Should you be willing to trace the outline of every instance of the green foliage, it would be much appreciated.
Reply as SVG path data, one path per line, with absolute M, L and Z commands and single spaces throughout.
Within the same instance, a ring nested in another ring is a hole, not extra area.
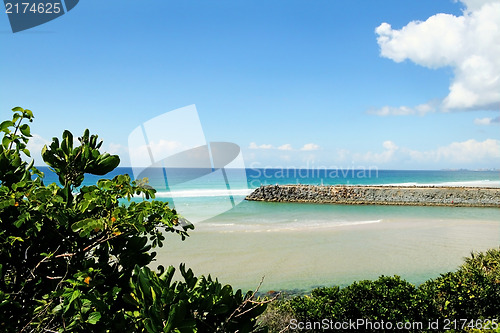
M 343 288 L 337 286 L 326 288 L 319 288 L 312 291 L 311 295 L 299 296 L 273 304 L 263 316 L 262 325 L 271 327 L 273 332 L 285 332 L 291 318 L 301 322 L 320 322 L 324 319 L 330 319 L 336 322 L 347 322 L 351 320 L 363 319 L 375 322 L 421 322 L 425 324 L 438 320 L 443 325 L 448 319 L 448 324 L 454 320 L 460 324 L 463 319 L 472 319 L 487 322 L 495 319 L 500 322 L 500 249 L 491 249 L 484 253 L 473 253 L 457 271 L 444 274 L 417 287 L 397 277 L 381 277 L 374 281 L 360 281 Z M 425 325 L 423 331 L 428 331 Z M 493 331 L 499 332 L 500 328 Z M 467 329 L 472 332 L 477 330 Z
M 491 249 L 484 253 L 472 253 L 470 257 L 465 259 L 465 263 L 456 272 L 444 274 L 438 278 L 427 282 L 420 287 L 421 292 L 427 299 L 432 300 L 434 310 L 444 318 L 498 318 L 500 315 L 500 249 Z
M 366 281 L 356 282 L 347 287 L 342 290 L 343 301 L 343 318 L 362 318 L 377 321 L 405 322 L 415 317 L 413 312 L 417 306 L 416 299 L 416 287 L 397 276 L 391 277 L 381 277 L 374 281 Z
M 399 276 L 389 277 L 383 276 L 374 281 L 366 280 L 354 283 L 344 288 L 336 286 L 329 288 L 320 288 L 313 290 L 310 296 L 297 296 L 288 301 L 287 305 L 291 307 L 293 312 L 293 317 L 302 322 L 320 322 L 325 318 L 340 322 L 363 318 L 372 321 L 378 321 L 405 322 L 415 318 L 415 310 L 418 304 L 415 286 L 403 280 Z
M 65 186 L 80 186 L 84 178 L 85 173 L 97 175 L 105 175 L 117 167 L 120 161 L 118 155 L 102 154 L 98 150 L 101 146 L 103 141 L 97 142 L 98 136 L 93 134 L 91 137 L 87 128 L 82 137 L 77 138 L 81 145 L 73 147 L 73 134 L 65 129 L 64 133 L 60 144 L 58 138 L 53 138 L 52 142 L 49 147 L 44 146 L 42 150 L 42 156 L 45 162 L 59 177 L 60 182 Z
M 34 118 L 33 113 L 29 110 L 17 107 L 13 109 L 13 115 L 12 120 L 3 121 L 0 125 L 0 131 L 3 135 L 0 147 L 0 183 L 7 186 L 20 182 L 29 180 L 31 177 L 31 172 L 38 174 L 40 173 L 32 167 L 32 163 L 28 164 L 22 159 L 21 152 L 29 157 L 30 153 L 26 146 L 31 136 L 28 124 L 21 124 L 24 119 L 32 122 Z M 7 204 L 0 202 L 0 207 Z
M 340 318 L 340 314 L 342 310 L 340 301 L 341 297 L 341 289 L 335 285 L 334 287 L 328 288 L 324 287 L 313 290 L 310 296 L 297 296 L 291 299 L 289 303 L 297 319 L 304 319 L 309 318 L 319 320 L 332 317 L 336 318 Z
M 291 319 L 296 319 L 297 317 L 290 301 L 285 298 L 289 296 L 280 295 L 280 297 L 272 302 L 268 304 L 268 305 L 265 311 L 258 319 L 258 322 L 261 327 L 267 328 L 269 332 L 284 332 L 284 330 L 290 323 Z
M 254 297 L 250 291 L 244 296 L 239 289 L 234 294 L 232 287 L 228 285 L 222 286 L 218 281 L 208 277 L 196 278 L 190 268 L 186 271 L 184 265 L 180 265 L 180 270 L 185 282 L 171 282 L 175 270 L 171 266 L 159 276 L 146 267 L 140 268 L 136 267 L 132 281 L 132 292 L 127 300 L 137 308 L 133 313 L 140 323 L 139 327 L 145 327 L 147 332 L 152 333 L 162 331 L 169 331 L 173 328 L 177 328 L 182 332 L 253 332 L 257 317 L 265 310 L 265 306 L 257 305 L 250 301 Z
M 114 169 L 119 163 L 118 156 L 99 152 L 102 143 L 87 130 L 78 140 L 79 145 L 74 147 L 72 134 L 66 130 L 60 143 L 56 137 L 42 152 L 43 159 L 58 176 L 61 184 L 44 184 L 42 172 L 23 160 L 23 155 L 31 156 L 26 147 L 30 134 L 29 126 L 21 121 L 33 121 L 32 111 L 18 107 L 13 109 L 13 119 L 0 123 L 0 130 L 3 134 L 0 155 L 0 331 L 17 332 L 21 331 L 120 332 L 201 332 L 216 328 L 222 330 L 231 329 L 241 324 L 249 332 L 255 317 L 263 311 L 264 305 L 251 303 L 250 295 L 242 296 L 241 291 L 233 292 L 230 286 L 223 286 L 209 278 L 195 278 L 191 270 L 187 271 L 181 266 L 185 282 L 172 282 L 173 267 L 157 273 L 146 267 L 155 259 L 155 253 L 150 249 L 164 244 L 164 232 L 177 233 L 183 240 L 192 227 L 164 202 L 153 200 L 131 202 L 133 195 L 154 200 L 155 191 L 143 181 L 136 183 L 127 175 L 119 175 L 111 179 L 101 179 L 93 186 L 81 186 L 86 174 L 103 175 Z

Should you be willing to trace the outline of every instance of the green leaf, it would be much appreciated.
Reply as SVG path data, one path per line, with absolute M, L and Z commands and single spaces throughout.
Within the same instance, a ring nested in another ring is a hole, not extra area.
M 28 124 L 24 124 L 19 127 L 19 128 L 22 134 L 28 137 L 31 137 L 30 130 L 30 128 Z
M 150 289 L 151 294 L 153 302 L 153 303 L 156 302 L 156 294 L 154 290 L 153 286 L 151 286 Z
M 34 118 L 33 112 L 31 110 L 27 109 L 24 110 L 25 113 L 28 117 L 30 119 Z
M 5 131 L 10 127 L 14 126 L 14 123 L 12 121 L 6 120 L 8 121 L 3 121 L 0 125 L 0 131 Z
M 181 300 L 175 304 L 172 305 L 170 313 L 169 313 L 166 325 L 164 329 L 165 332 L 168 332 L 173 329 L 180 325 L 185 318 L 187 310 L 187 305 L 185 300 Z
M 88 172 L 95 175 L 104 175 L 115 169 L 119 164 L 120 163 L 120 159 L 118 155 L 111 155 L 107 153 L 97 157 L 97 163 L 95 167 L 91 167 L 86 171 Z
M 81 294 L 79 290 L 74 290 L 69 300 L 68 304 L 67 304 L 65 309 L 64 312 L 68 311 L 73 301 L 79 297 L 80 297 Z
M 170 283 L 175 272 L 175 268 L 173 266 L 169 266 L 168 269 L 159 276 L 159 279 L 165 282 L 167 286 L 171 284 Z
M 2 145 L 7 149 L 12 141 L 8 136 L 4 136 L 2 140 Z
M 97 312 L 92 312 L 89 316 L 87 322 L 90 324 L 94 325 L 100 320 L 101 316 L 100 312 L 99 312 L 95 311 Z
M 13 198 L 9 199 L 0 201 L 0 210 L 4 209 L 9 206 L 13 206 L 15 203 L 15 199 Z
M 23 242 L 25 241 L 21 238 L 16 236 L 9 236 L 9 241 L 10 245 L 13 245 L 16 241 Z
M 139 306 L 139 302 L 138 301 L 133 294 L 125 294 L 124 296 L 123 294 L 123 299 L 125 302 L 135 306 Z M 132 280 L 131 284 L 135 286 Z
M 90 218 L 86 218 L 88 219 L 81 220 L 74 223 L 73 223 L 71 227 L 72 231 L 76 232 L 80 231 L 83 227 L 90 223 L 93 220 Z
M 24 109 L 18 106 L 16 107 L 15 107 L 11 110 L 14 111 L 19 111 L 23 112 L 24 110 Z
M 14 113 L 12 120 L 15 124 L 19 118 L 20 119 L 22 116 L 18 113 Z

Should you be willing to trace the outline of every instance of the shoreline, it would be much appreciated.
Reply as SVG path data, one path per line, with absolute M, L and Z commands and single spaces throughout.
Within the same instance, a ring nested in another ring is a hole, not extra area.
M 288 185 L 269 185 L 259 187 L 246 197 L 245 200 L 252 201 L 281 202 L 290 202 L 357 205 L 401 205 L 424 206 L 486 207 L 500 207 L 500 188 L 488 187 L 461 187 L 439 186 L 410 186 L 376 185 Z

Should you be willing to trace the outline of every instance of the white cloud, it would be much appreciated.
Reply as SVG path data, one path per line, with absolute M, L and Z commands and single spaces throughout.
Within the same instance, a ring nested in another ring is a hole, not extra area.
M 180 142 L 176 141 L 172 141 L 164 140 L 162 139 L 157 142 L 153 141 L 149 142 L 149 145 L 154 155 L 159 154 L 168 154 L 175 153 L 179 150 L 183 148 L 183 146 Z
M 336 150 L 336 156 L 338 161 L 343 161 L 351 159 L 351 153 L 349 150 L 341 148 Z
M 289 155 L 280 155 L 279 158 L 284 161 L 288 162 L 291 161 L 291 156 Z
M 249 149 L 271 149 L 273 148 L 272 145 L 268 144 L 257 145 L 255 142 L 251 142 L 249 146 Z
M 49 145 L 51 141 L 48 140 L 44 138 L 37 134 L 32 133 L 32 136 L 28 142 L 26 148 L 30 151 L 31 155 L 31 158 L 34 159 L 34 163 L 36 166 L 40 166 L 45 165 L 41 156 L 41 151 L 44 145 Z
M 424 150 L 417 150 L 410 146 L 399 146 L 396 141 L 390 140 L 380 142 L 379 148 L 371 151 L 357 151 L 342 149 L 329 150 L 317 147 L 316 151 L 297 149 L 290 151 L 280 151 L 276 148 L 269 150 L 251 150 L 245 156 L 246 160 L 253 161 L 261 167 L 283 167 L 292 166 L 306 168 L 322 167 L 333 168 L 343 168 L 356 165 L 373 166 L 382 169 L 423 169 L 466 168 L 474 169 L 483 168 L 494 168 L 500 166 L 500 140 L 488 139 L 481 141 L 472 139 L 454 142 Z M 305 145 L 312 148 L 316 147 Z
M 128 148 L 120 144 L 110 143 L 108 145 L 108 149 L 105 150 L 105 152 L 107 152 L 111 154 L 117 154 L 119 155 L 124 153 L 128 153 L 127 149 Z
M 284 144 L 280 146 L 276 147 L 270 144 L 264 144 L 258 145 L 254 142 L 250 142 L 249 149 L 262 149 L 267 150 L 272 149 L 276 149 L 284 151 L 292 151 L 294 150 L 291 144 Z M 313 143 L 308 143 L 303 146 L 300 150 L 303 151 L 309 151 L 318 150 L 319 146 Z
M 319 145 L 312 143 L 307 143 L 309 144 L 305 144 L 300 150 L 305 151 L 311 151 L 318 150 L 320 148 Z
M 27 149 L 32 153 L 36 153 L 34 152 L 40 153 L 44 145 L 49 145 L 50 141 L 44 138 L 37 134 L 32 134 L 32 136 L 27 144 Z
M 376 110 L 372 110 L 368 111 L 368 113 L 380 116 L 399 115 L 408 115 L 415 114 L 414 110 L 406 106 L 396 107 L 385 106 L 381 108 Z
M 487 118 L 477 118 L 474 120 L 474 124 L 479 125 L 490 125 L 492 120 L 492 118 L 485 117 Z
M 484 4 L 493 2 L 495 1 L 489 0 L 464 0 L 458 1 L 460 0 L 455 0 L 455 2 L 460 2 L 464 3 L 469 11 L 480 9 Z
M 493 118 L 485 117 L 487 118 L 476 118 L 473 122 L 477 125 L 494 125 L 492 124 L 500 125 L 500 115 L 499 117 Z
M 398 149 L 398 147 L 394 142 L 387 140 L 389 141 L 385 141 L 383 142 L 383 146 L 386 150 L 393 151 L 394 151 Z
M 442 110 L 469 109 L 492 109 L 497 108 L 500 101 L 500 38 L 500 1 L 489 1 L 465 0 L 468 10 L 461 16 L 440 13 L 432 16 L 425 21 L 412 21 L 400 30 L 394 29 L 387 23 L 383 23 L 376 28 L 381 55 L 397 62 L 401 62 L 407 59 L 419 65 L 431 68 L 436 68 L 448 66 L 452 67 L 455 75 L 449 88 L 449 94 L 443 100 L 441 106 Z M 379 115 L 400 114 L 413 114 L 410 108 L 401 107 L 379 111 Z
M 353 159 L 357 161 L 361 161 L 367 163 L 386 164 L 394 161 L 395 155 L 399 148 L 393 141 L 387 140 L 382 143 L 383 149 L 385 150 L 379 153 L 375 152 L 367 152 L 363 154 L 358 153 L 353 155 Z
M 460 168 L 471 167 L 475 168 L 490 167 L 497 167 L 500 162 L 500 140 L 488 139 L 482 141 L 478 141 L 471 139 L 461 142 L 454 142 L 448 145 L 425 151 L 414 150 L 407 147 L 400 147 L 392 141 L 384 141 L 382 144 L 383 150 L 378 152 L 372 151 L 361 153 L 352 153 L 350 157 L 357 163 L 363 163 L 382 167 L 386 166 L 399 168 L 405 166 L 412 168 Z
M 467 164 L 484 161 L 495 160 L 500 159 L 500 141 L 492 139 L 487 139 L 481 142 L 472 139 L 461 142 L 454 142 L 447 146 L 439 147 L 435 150 L 422 152 L 418 151 L 408 151 L 409 156 L 415 161 L 424 162 L 446 162 Z
M 284 144 L 280 146 L 277 148 L 280 150 L 286 150 L 288 151 L 293 150 L 291 144 Z
M 385 106 L 379 109 L 375 110 L 369 110 L 368 113 L 373 114 L 379 116 L 388 116 L 417 115 L 424 115 L 431 112 L 435 112 L 436 108 L 433 102 L 429 102 L 429 103 L 417 105 L 417 106 L 412 108 L 405 106 L 395 107 Z
M 150 141 L 148 145 L 128 146 L 128 150 L 129 156 L 134 158 L 131 161 L 132 166 L 148 166 L 153 162 L 150 156 L 156 157 L 161 156 L 164 158 L 175 154 L 182 150 L 189 149 L 177 141 L 172 141 L 160 139 L 162 140 Z M 115 149 L 120 148 L 117 146 L 111 146 L 109 147 Z

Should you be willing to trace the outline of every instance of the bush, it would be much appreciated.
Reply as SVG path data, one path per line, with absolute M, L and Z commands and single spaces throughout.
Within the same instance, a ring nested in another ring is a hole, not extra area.
M 293 298 L 281 306 L 284 308 L 288 306 L 292 311 L 292 317 L 301 322 L 320 322 L 325 319 L 335 322 L 344 322 L 361 318 L 371 321 L 379 321 L 403 322 L 410 321 L 415 318 L 415 306 L 418 302 L 416 287 L 397 276 L 389 277 L 382 276 L 378 280 L 372 281 L 367 280 L 354 283 L 342 289 L 337 286 L 320 288 L 313 290 L 310 296 L 299 296 Z M 316 330 L 304 330 L 314 332 Z M 339 328 L 339 332 L 344 331 Z
M 433 304 L 434 312 L 434 316 L 438 315 L 442 318 L 460 319 L 461 318 L 472 318 L 476 319 L 487 318 L 498 318 L 500 314 L 500 267 L 499 263 L 500 249 L 491 249 L 484 253 L 472 253 L 470 257 L 465 259 L 464 263 L 457 271 L 444 274 L 435 280 L 431 280 L 423 284 L 420 289 L 423 298 Z
M 500 322 L 500 249 L 493 249 L 483 253 L 473 253 L 456 272 L 449 272 L 416 287 L 397 276 L 391 277 L 381 277 L 374 281 L 360 281 L 343 288 L 337 286 L 314 289 L 310 295 L 293 297 L 270 306 L 262 317 L 263 325 L 268 325 L 272 332 L 287 332 L 293 330 L 287 328 L 293 318 L 298 322 L 318 323 L 325 319 L 335 322 L 346 322 L 362 319 L 373 322 L 410 323 L 423 323 L 422 328 L 407 329 L 412 332 L 429 331 L 428 324 L 439 320 L 440 330 L 444 332 L 444 324 L 455 321 L 460 327 L 459 331 L 480 331 L 469 327 L 461 327 L 464 319 L 477 320 L 487 323 L 494 319 Z M 317 332 L 317 329 L 304 329 L 300 332 Z M 500 332 L 496 325 L 485 325 Z M 334 331 L 343 332 L 342 328 Z M 352 331 L 351 328 L 343 331 Z
M 312 291 L 311 296 L 297 296 L 291 299 L 289 303 L 290 307 L 293 309 L 294 317 L 299 320 L 306 321 L 319 321 L 324 318 L 340 318 L 343 310 L 341 299 L 342 301 L 341 289 L 337 286 L 329 288 L 324 287 L 322 288 L 318 288 Z
M 377 280 L 356 282 L 347 287 L 342 290 L 342 319 L 346 319 L 361 318 L 376 321 L 406 322 L 415 319 L 415 307 L 417 303 L 417 295 L 415 286 L 403 280 L 399 276 L 389 277 L 382 276 Z
M 282 332 L 283 329 L 287 327 L 292 319 L 298 318 L 293 316 L 294 312 L 290 303 L 286 298 L 286 296 L 278 295 L 279 297 L 270 303 L 268 305 L 265 311 L 259 318 L 258 322 L 260 326 L 265 328 L 269 330 L 269 332 Z
M 32 111 L 16 107 L 13 111 L 13 119 L 0 123 L 0 131 L 3 135 L 0 147 L 0 331 L 17 332 L 69 331 L 74 332 L 159 332 L 208 332 L 233 330 L 234 327 L 242 327 L 241 332 L 252 331 L 257 316 L 265 309 L 265 304 L 251 302 L 253 293 L 245 295 L 208 277 L 195 278 L 191 270 L 180 269 L 185 281 L 170 282 L 175 268 L 162 269 L 157 273 L 146 267 L 156 258 L 152 248 L 163 245 L 165 232 L 176 233 L 184 240 L 191 226 L 164 202 L 153 200 L 155 191 L 144 182 L 136 183 L 127 175 L 119 175 L 111 179 L 101 179 L 93 186 L 81 186 L 86 174 L 104 175 L 118 166 L 119 156 L 99 152 L 102 142 L 87 130 L 78 139 L 79 145 L 74 147 L 73 135 L 68 131 L 64 131 L 61 142 L 56 138 L 41 151 L 43 159 L 59 178 L 60 184 L 44 184 L 44 175 L 30 163 L 25 162 L 23 157 L 30 156 L 26 146 L 31 135 L 29 126 L 22 121 L 33 121 Z M 132 196 L 142 196 L 143 202 L 130 202 Z

